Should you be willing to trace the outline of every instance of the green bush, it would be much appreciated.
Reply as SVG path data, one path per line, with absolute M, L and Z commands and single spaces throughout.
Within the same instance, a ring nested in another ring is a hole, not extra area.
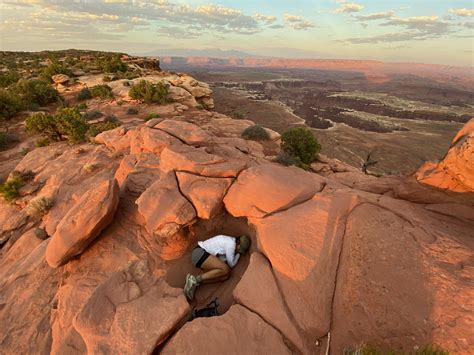
M 111 77 L 108 75 L 104 75 L 102 79 L 103 82 L 110 82 L 112 81 L 112 77 Z
M 147 114 L 144 118 L 145 123 L 146 122 L 152 119 L 156 118 L 160 118 L 160 115 L 155 113 L 151 113 Z
M 269 140 L 270 138 L 269 134 L 268 133 L 264 128 L 259 125 L 254 125 L 248 127 L 243 131 L 241 135 L 244 139 L 253 140 Z
M 21 111 L 23 107 L 21 100 L 15 95 L 9 91 L 4 89 L 0 89 L 0 118 L 7 119 L 13 117 L 17 113 Z
M 12 89 L 14 93 L 18 95 L 28 108 L 32 104 L 36 104 L 42 106 L 44 106 L 57 101 L 59 99 L 59 95 L 57 91 L 49 84 L 43 80 L 35 79 L 25 80 L 27 79 L 21 79 L 14 85 Z
M 7 181 L 1 184 L 0 185 L 0 195 L 2 195 L 5 200 L 10 202 L 14 201 L 18 196 L 19 198 L 19 190 L 25 183 L 22 177 L 20 176 L 13 176 L 15 177 L 10 177 Z
M 310 164 L 314 160 L 321 149 L 321 146 L 320 146 L 310 130 L 306 128 L 301 127 L 287 130 L 282 135 L 281 147 L 284 152 L 300 159 L 302 163 L 306 164 Z
M 134 99 L 142 101 L 149 104 L 154 103 L 164 104 L 172 101 L 168 95 L 168 85 L 162 82 L 154 83 L 145 80 L 141 80 L 132 86 L 129 91 L 129 96 Z
M 80 110 L 86 110 L 88 107 L 86 103 L 81 103 L 75 106 Z
M 113 95 L 112 90 L 109 86 L 104 84 L 105 85 L 98 85 L 91 87 L 90 91 L 93 98 L 97 98 L 106 99 L 113 98 Z
M 21 77 L 19 73 L 15 71 L 8 71 L 8 72 L 0 74 L 0 87 L 7 87 L 12 84 L 15 84 Z
M 43 147 L 47 146 L 51 144 L 51 140 L 48 138 L 42 138 L 40 139 L 39 139 L 35 142 L 35 146 L 38 147 Z
M 110 58 L 103 58 L 98 61 L 98 64 L 104 72 L 111 73 L 121 72 L 125 72 L 129 69 L 126 63 L 122 62 L 119 56 L 114 56 Z
M 51 77 L 58 74 L 62 74 L 70 76 L 72 76 L 72 71 L 57 62 L 53 62 L 47 67 L 42 71 L 41 76 L 43 78 L 49 82 L 53 82 L 52 81 Z
M 27 204 L 26 210 L 27 214 L 31 216 L 44 216 L 53 205 L 53 203 L 51 199 L 47 197 L 43 196 L 37 196 L 29 201 L 28 206 Z
M 101 117 L 105 115 L 101 112 L 97 110 L 91 110 L 93 111 L 89 111 L 84 114 L 83 117 L 86 121 L 93 120 Z
M 91 91 L 87 88 L 82 88 L 77 97 L 78 100 L 81 101 L 89 99 L 93 98 L 92 97 Z
M 276 157 L 275 162 L 276 162 L 285 166 L 296 166 L 305 170 L 309 170 L 309 166 L 307 164 L 303 163 L 299 157 L 296 157 L 285 152 L 282 152 Z
M 89 128 L 89 124 L 82 117 L 78 109 L 76 108 L 62 108 L 55 116 L 59 129 L 62 133 L 62 135 L 67 137 L 67 139 L 73 143 L 77 143 L 85 140 L 87 132 Z
M 139 113 L 138 109 L 131 107 L 127 109 L 127 114 L 130 115 L 137 115 Z
M 86 134 L 89 128 L 89 125 L 81 115 L 77 108 L 63 108 L 54 116 L 42 113 L 38 113 L 31 116 L 26 120 L 26 128 L 29 132 L 41 134 L 46 138 L 56 141 L 66 139 L 74 143 L 80 142 L 85 140 Z
M 244 118 L 244 114 L 238 111 L 234 111 L 233 113 L 232 111 L 232 116 L 235 118 L 239 119 L 243 119 Z

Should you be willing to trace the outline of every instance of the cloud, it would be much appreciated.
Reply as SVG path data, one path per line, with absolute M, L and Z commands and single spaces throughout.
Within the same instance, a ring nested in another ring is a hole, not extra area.
M 449 12 L 458 16 L 465 17 L 470 17 L 474 16 L 474 10 L 472 9 L 461 8 L 455 9 L 451 8 L 449 11 Z
M 264 22 L 267 24 L 271 24 L 275 22 L 276 21 L 276 17 L 274 16 L 270 16 L 259 14 L 257 13 L 254 17 L 257 21 Z
M 334 12 L 339 13 L 345 13 L 360 12 L 364 7 L 364 6 L 359 4 L 353 3 L 347 3 L 343 2 L 345 3 L 341 3 L 341 6 L 335 10 L 334 11 Z
M 285 13 L 284 18 L 285 23 L 294 29 L 299 30 L 304 30 L 315 27 L 315 25 L 311 22 L 304 19 L 304 17 L 296 15 L 286 14 Z
M 105 28 L 106 22 L 116 21 L 114 30 L 126 32 L 135 29 L 143 29 L 144 24 L 155 28 L 161 33 L 165 35 L 170 28 L 179 29 L 182 34 L 188 34 L 193 37 L 211 31 L 219 33 L 253 34 L 263 30 L 259 23 L 254 17 L 247 15 L 236 9 L 215 4 L 197 6 L 180 4 L 176 1 L 172 2 L 165 0 L 119 0 L 85 1 L 45 1 L 19 0 L 15 2 L 9 0 L 9 3 L 28 5 L 34 4 L 35 8 L 39 8 L 47 13 L 43 12 L 44 19 L 47 20 L 48 16 L 59 17 L 63 14 L 71 13 L 84 22 L 92 21 L 98 24 L 98 28 Z M 270 25 L 276 18 L 260 15 L 260 19 Z M 54 22 L 50 25 L 54 28 Z
M 385 19 L 391 19 L 393 16 L 394 18 L 395 12 L 393 11 L 390 11 L 386 12 L 382 12 L 365 15 L 360 15 L 354 16 L 354 18 L 360 21 L 369 21 Z
M 474 29 L 474 22 L 471 22 L 467 23 L 463 23 L 461 24 L 462 26 L 467 28 L 470 29 Z
M 426 40 L 440 37 L 453 32 L 449 23 L 440 20 L 438 16 L 420 16 L 416 17 L 400 18 L 394 17 L 378 26 L 390 26 L 403 27 L 402 31 L 387 33 L 369 37 L 349 38 L 341 40 L 341 42 L 356 44 L 360 44 L 388 42 L 395 42 L 415 40 Z

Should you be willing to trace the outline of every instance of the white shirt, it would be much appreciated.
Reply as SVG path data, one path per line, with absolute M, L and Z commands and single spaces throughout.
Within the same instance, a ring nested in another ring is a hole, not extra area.
M 232 269 L 236 265 L 241 255 L 235 252 L 236 248 L 236 238 L 228 236 L 223 235 L 219 235 L 212 238 L 208 239 L 204 241 L 199 241 L 198 245 L 207 252 L 212 255 L 217 256 L 227 263 Z

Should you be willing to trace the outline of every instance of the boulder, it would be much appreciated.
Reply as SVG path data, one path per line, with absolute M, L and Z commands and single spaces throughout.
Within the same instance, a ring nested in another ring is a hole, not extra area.
M 464 127 L 458 134 L 453 141 L 451 147 L 446 155 L 441 162 L 437 164 L 431 163 L 425 163 L 416 173 L 416 178 L 420 183 L 441 189 L 459 193 L 474 192 L 474 117 Z
M 55 74 L 57 75 L 53 75 L 51 78 L 54 83 L 55 84 L 59 84 L 63 85 L 69 83 L 70 79 L 70 77 L 64 74 Z
M 164 120 L 154 127 L 166 132 L 190 145 L 205 142 L 210 142 L 212 137 L 206 132 L 198 126 L 192 123 L 183 121 L 169 120 Z
M 200 318 L 196 319 L 192 322 L 186 323 L 166 344 L 160 353 L 164 355 L 179 354 L 187 353 L 190 354 L 291 354 L 290 350 L 286 346 L 281 335 L 271 326 L 264 321 L 257 315 L 251 312 L 239 305 L 234 305 L 222 316 L 210 318 Z
M 164 149 L 161 154 L 161 168 L 165 171 L 170 171 L 174 170 L 179 171 L 185 171 L 209 177 L 234 177 L 246 167 L 246 161 L 237 159 L 230 161 L 214 154 L 207 153 L 205 148 L 198 148 L 182 145 L 180 146 L 170 146 Z
M 141 146 L 142 150 L 156 154 L 160 154 L 163 150 L 163 149 L 172 144 L 181 144 L 178 139 L 175 138 L 162 130 L 154 128 L 143 127 L 140 131 L 141 137 Z
M 54 234 L 49 243 L 46 252 L 46 260 L 51 267 L 57 267 L 63 264 L 73 257 L 81 253 L 101 232 L 105 228 L 110 224 L 117 208 L 119 199 L 119 190 L 117 182 L 114 178 L 101 183 L 83 195 L 77 202 L 66 214 L 59 223 Z
M 324 179 L 317 175 L 306 172 L 304 170 L 294 167 L 285 167 L 275 164 L 267 164 L 249 168 L 242 172 L 225 197 L 224 201 L 226 209 L 234 216 L 239 217 L 243 216 L 260 218 L 272 213 L 291 207 L 312 198 L 314 194 L 322 190 L 325 184 Z
M 309 352 L 299 329 L 293 323 L 287 313 L 286 307 L 283 301 L 269 263 L 267 259 L 258 252 L 253 252 L 251 256 L 249 265 L 243 277 L 233 292 L 234 298 L 238 303 L 243 305 L 258 315 L 284 335 L 300 352 L 305 353 Z
M 180 193 L 174 172 L 170 172 L 161 176 L 159 180 L 154 183 L 137 199 L 138 211 L 145 219 L 147 231 L 153 236 L 150 242 L 155 244 L 158 252 L 161 257 L 167 260 L 174 259 L 182 256 L 186 250 L 193 241 L 182 232 L 182 227 L 194 223 L 196 216 L 196 211 L 189 201 Z
M 180 190 L 194 206 L 197 212 L 199 218 L 206 219 L 210 219 L 215 216 L 218 212 L 222 210 L 223 205 L 222 201 L 226 192 L 234 180 L 230 178 L 211 178 L 203 177 L 188 173 L 182 172 L 177 172 L 176 175 L 178 179 Z
M 141 261 L 133 263 L 128 269 L 114 274 L 96 289 L 74 321 L 74 326 L 83 338 L 89 353 L 151 354 L 157 346 L 167 339 L 173 329 L 189 311 L 189 306 L 181 289 L 172 288 L 162 279 L 156 279 L 151 272 L 146 262 Z
M 327 334 L 329 330 L 331 315 L 331 305 L 336 279 L 340 251 L 345 230 L 345 221 L 350 212 L 360 200 L 355 194 L 337 192 L 329 194 L 317 194 L 310 200 L 287 210 L 264 218 L 252 219 L 252 223 L 256 230 L 259 250 L 269 259 L 284 299 L 303 336 L 309 339 L 317 339 Z
M 123 127 L 119 127 L 114 129 L 102 132 L 95 137 L 94 141 L 99 144 L 103 144 L 109 148 L 117 152 L 120 151 L 127 151 L 130 147 L 130 137 L 126 134 L 127 130 Z

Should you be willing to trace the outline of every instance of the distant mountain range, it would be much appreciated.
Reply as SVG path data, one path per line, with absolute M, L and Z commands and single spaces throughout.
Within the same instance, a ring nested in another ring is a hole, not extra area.
M 187 49 L 176 48 L 172 49 L 160 49 L 156 50 L 146 53 L 138 53 L 138 55 L 149 56 L 159 56 L 182 57 L 201 57 L 201 56 L 217 58 L 242 58 L 257 57 L 257 55 L 237 50 L 222 50 L 217 48 L 197 49 Z

